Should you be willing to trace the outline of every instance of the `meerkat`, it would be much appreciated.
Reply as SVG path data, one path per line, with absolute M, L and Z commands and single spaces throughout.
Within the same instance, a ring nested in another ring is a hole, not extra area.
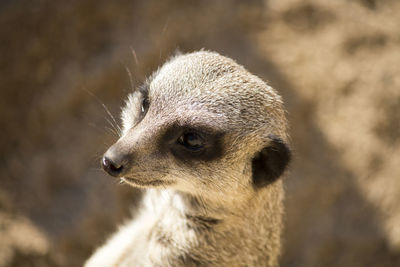
M 214 52 L 200 51 L 192 53 L 176 55 L 155 72 L 139 89 L 129 95 L 122 113 L 123 130 L 120 139 L 106 151 L 102 160 L 102 166 L 107 173 L 132 186 L 143 188 L 145 192 L 139 212 L 134 219 L 128 222 L 86 262 L 86 267 L 99 266 L 277 266 L 280 252 L 280 243 L 282 227 L 283 199 L 282 177 L 290 159 L 290 151 L 288 147 L 287 125 L 282 100 L 275 90 L 233 60 Z

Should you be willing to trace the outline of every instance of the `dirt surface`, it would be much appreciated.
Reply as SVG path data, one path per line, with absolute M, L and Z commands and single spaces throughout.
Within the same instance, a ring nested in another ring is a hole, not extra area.
M 286 228 L 281 266 L 400 266 L 400 18 L 400 2 L 395 0 L 311 1 L 290 0 L 250 1 L 127 1 L 86 0 L 65 2 L 45 0 L 7 0 L 0 3 L 0 118 L 2 159 L 0 163 L 0 266 L 79 266 L 132 212 L 141 195 L 140 191 L 122 185 L 105 175 L 99 168 L 100 156 L 117 139 L 109 122 L 114 123 L 101 103 L 106 105 L 117 121 L 125 96 L 177 49 L 188 52 L 204 48 L 232 57 L 275 87 L 284 97 L 291 126 L 292 145 L 295 156 L 286 182 Z

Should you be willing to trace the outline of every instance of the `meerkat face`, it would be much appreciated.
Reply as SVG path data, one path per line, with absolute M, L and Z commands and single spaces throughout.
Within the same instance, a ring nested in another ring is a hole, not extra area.
M 203 52 L 175 56 L 150 77 L 139 89 L 130 95 L 122 112 L 123 126 L 122 136 L 105 154 L 102 161 L 103 168 L 111 175 L 119 177 L 129 184 L 140 187 L 170 187 L 190 193 L 213 194 L 224 194 L 240 190 L 253 190 L 269 184 L 281 176 L 290 158 L 289 150 L 286 145 L 286 122 L 281 100 L 274 90 L 232 60 L 215 53 Z

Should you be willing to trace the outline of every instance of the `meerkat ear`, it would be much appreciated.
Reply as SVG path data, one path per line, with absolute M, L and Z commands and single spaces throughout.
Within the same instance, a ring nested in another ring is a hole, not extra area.
M 255 156 L 252 160 L 252 176 L 253 184 L 255 188 L 259 188 L 267 185 L 272 183 L 278 179 L 283 173 L 291 159 L 291 153 L 289 147 L 285 144 L 283 140 L 278 137 L 274 135 L 268 135 L 271 141 L 269 145 L 265 147 L 255 155 Z

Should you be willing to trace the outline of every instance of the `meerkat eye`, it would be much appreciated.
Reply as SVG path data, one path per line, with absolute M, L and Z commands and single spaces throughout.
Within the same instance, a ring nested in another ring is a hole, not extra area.
M 178 143 L 188 149 L 193 151 L 197 151 L 203 148 L 204 144 L 204 142 L 203 140 L 198 134 L 194 133 L 186 133 L 182 135 L 181 135 L 178 140 Z
M 142 116 L 144 116 L 148 109 L 149 105 L 149 101 L 147 97 L 144 97 L 141 104 L 141 110 Z

